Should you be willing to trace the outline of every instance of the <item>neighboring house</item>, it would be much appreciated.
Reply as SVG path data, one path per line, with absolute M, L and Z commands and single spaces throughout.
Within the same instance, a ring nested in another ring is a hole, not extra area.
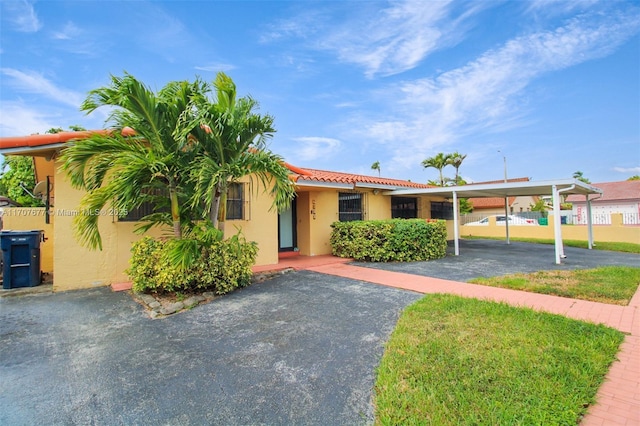
M 505 210 L 505 197 L 488 197 L 486 198 L 469 198 L 469 201 L 473 207 L 473 214 L 489 215 L 504 214 Z M 514 196 L 508 198 L 509 213 L 514 214 L 531 211 L 531 206 L 537 202 L 538 196 Z M 516 182 L 527 182 L 531 180 L 527 177 L 521 178 L 508 179 L 507 182 L 511 183 Z M 480 182 L 476 182 L 468 185 L 493 184 L 504 182 L 504 180 L 495 180 L 497 181 Z
M 640 180 L 634 180 L 632 181 L 626 181 L 595 183 L 593 185 L 603 190 L 603 195 L 600 197 L 591 197 L 591 204 L 592 214 L 597 224 L 610 224 L 610 213 L 623 213 L 623 223 L 627 225 L 631 224 L 636 225 L 640 224 Z M 566 198 L 566 202 L 573 204 L 572 213 L 576 224 L 586 224 L 586 200 L 584 196 L 576 195 L 570 195 Z
M 443 211 L 452 207 L 443 197 L 425 196 L 392 196 L 383 194 L 388 190 L 429 188 L 429 185 L 400 180 L 302 168 L 287 165 L 296 184 L 296 197 L 290 209 L 280 214 L 271 209 L 272 199 L 259 185 L 259 181 L 246 177 L 232 187 L 228 197 L 226 233 L 233 234 L 239 228 L 248 240 L 257 242 L 259 249 L 257 265 L 277 264 L 280 251 L 295 251 L 305 256 L 330 254 L 331 223 L 337 221 L 400 218 L 443 218 Z M 134 233 L 137 220 L 146 213 L 139 209 L 119 218 L 118 212 L 108 211 L 100 212 L 99 227 L 103 242 L 103 251 L 91 251 L 79 245 L 74 236 L 72 224 L 83 192 L 73 188 L 61 170 L 58 156 L 67 141 L 87 136 L 90 132 L 64 132 L 55 134 L 37 135 L 22 137 L 0 138 L 0 153 L 7 155 L 26 155 L 34 157 L 37 181 L 49 181 L 50 213 L 30 216 L 25 224 L 26 217 L 6 218 L 6 227 L 16 229 L 44 229 L 48 240 L 43 249 L 52 251 L 52 271 L 55 291 L 107 285 L 128 280 L 125 270 L 129 265 L 131 243 L 142 237 Z M 166 234 L 166 230 L 153 229 L 147 235 L 158 236 Z

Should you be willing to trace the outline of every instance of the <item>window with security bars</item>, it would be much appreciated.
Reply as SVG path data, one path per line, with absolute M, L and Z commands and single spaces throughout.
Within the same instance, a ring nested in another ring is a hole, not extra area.
M 227 196 L 226 211 L 226 220 L 241 220 L 245 219 L 244 209 L 245 199 L 245 187 L 244 189 L 245 184 L 241 183 L 231 183 L 228 188 Z
M 452 220 L 453 218 L 453 203 L 449 202 L 431 202 L 431 219 L 435 219 Z
M 118 218 L 118 221 L 125 222 L 136 222 L 149 215 L 155 213 L 170 213 L 170 207 L 168 199 L 168 191 L 164 189 L 156 189 L 150 191 L 144 197 L 149 199 L 149 201 L 145 201 L 138 207 L 127 212 L 127 214 Z
M 363 194 L 359 193 L 339 193 L 339 221 L 348 221 L 363 220 L 364 216 L 363 211 Z
M 391 197 L 391 210 L 392 218 L 399 218 L 410 219 L 418 217 L 418 198 L 412 197 Z

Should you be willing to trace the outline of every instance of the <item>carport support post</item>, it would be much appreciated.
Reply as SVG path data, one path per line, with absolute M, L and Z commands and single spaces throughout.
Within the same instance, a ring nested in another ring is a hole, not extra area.
M 554 230 L 555 252 L 555 256 L 556 264 L 561 264 L 561 260 L 564 256 L 563 246 L 562 241 L 561 226 L 560 207 L 560 199 L 558 190 L 556 185 L 552 185 L 552 194 L 554 217 Z
M 457 192 L 453 191 L 453 202 L 454 224 L 454 253 L 457 257 L 459 254 L 459 205 L 457 196 Z
M 588 249 L 592 249 L 593 247 L 593 230 L 591 206 L 591 202 L 589 198 L 589 195 L 586 195 L 587 218 L 588 238 Z

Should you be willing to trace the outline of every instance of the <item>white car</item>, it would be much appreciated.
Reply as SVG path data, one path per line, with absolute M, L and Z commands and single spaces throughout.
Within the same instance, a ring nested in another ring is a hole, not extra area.
M 506 221 L 505 219 L 505 215 L 495 215 L 493 216 L 487 217 L 479 221 L 467 223 L 463 226 L 488 226 L 490 217 L 495 217 L 496 225 L 505 225 Z M 524 218 L 512 215 L 509 215 L 509 225 L 517 226 L 524 225 L 538 225 L 538 221 L 534 219 Z

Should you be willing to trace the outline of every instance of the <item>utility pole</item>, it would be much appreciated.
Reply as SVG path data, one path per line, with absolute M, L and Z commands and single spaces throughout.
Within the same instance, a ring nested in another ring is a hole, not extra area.
M 505 218 L 506 240 L 506 244 L 508 245 L 510 244 L 509 227 L 509 211 L 508 200 L 508 196 L 505 192 Z M 506 184 L 508 180 L 507 175 L 507 162 L 506 155 L 504 155 L 499 149 L 498 152 L 503 155 L 504 173 L 504 180 L 505 184 Z

